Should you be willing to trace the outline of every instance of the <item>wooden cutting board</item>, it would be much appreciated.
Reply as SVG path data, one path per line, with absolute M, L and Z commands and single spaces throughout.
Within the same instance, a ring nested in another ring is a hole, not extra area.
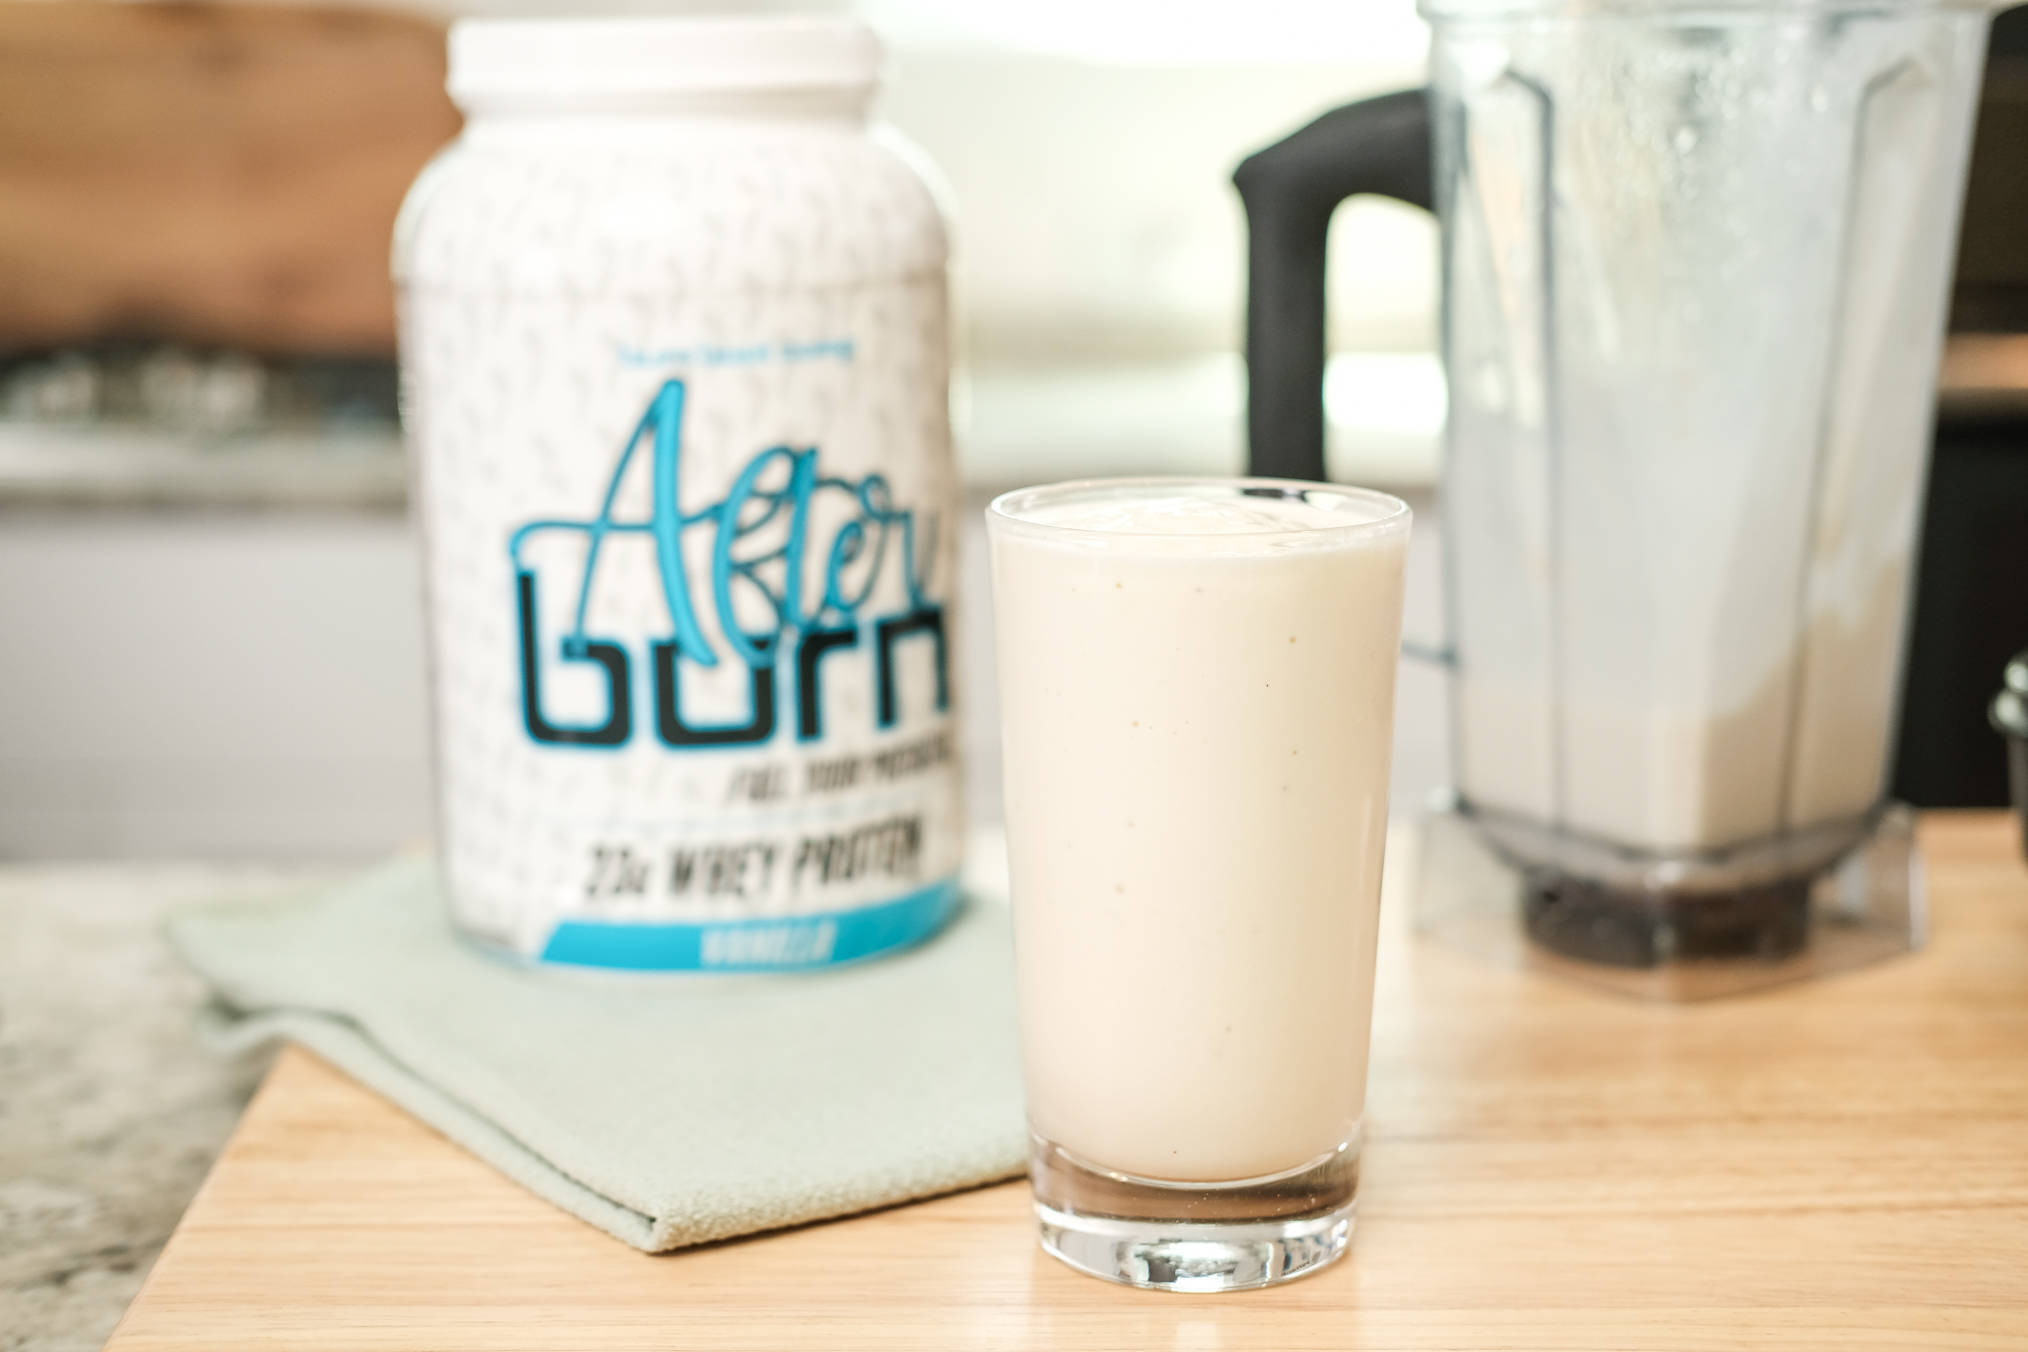
M 1706 1006 L 1642 1006 L 1438 949 L 1395 928 L 1384 941 L 1361 1211 L 1353 1256 L 1325 1273 L 1278 1289 L 1220 1297 L 1162 1295 L 1113 1287 L 1068 1271 L 1036 1249 L 1023 1186 L 1014 1183 L 849 1220 L 655 1258 L 639 1254 L 542 1203 L 372 1094 L 301 1051 L 284 1055 L 109 1346 L 115 1352 L 167 1349 L 557 1349 L 1380 1348 L 1400 1349 L 2021 1348 L 2028 1339 L 2028 882 L 2010 822 L 1996 813 L 1926 819 L 1935 931 L 1927 951 L 1848 976 Z

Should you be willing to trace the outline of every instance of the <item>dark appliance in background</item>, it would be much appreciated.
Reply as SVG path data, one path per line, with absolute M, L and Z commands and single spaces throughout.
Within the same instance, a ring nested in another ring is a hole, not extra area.
M 2008 802 L 2007 756 L 1985 713 L 2010 656 L 2028 646 L 2028 5 L 2002 13 L 1994 22 L 1969 173 L 1951 321 L 1942 378 L 1892 788 L 1898 798 L 1925 807 L 1998 806 Z

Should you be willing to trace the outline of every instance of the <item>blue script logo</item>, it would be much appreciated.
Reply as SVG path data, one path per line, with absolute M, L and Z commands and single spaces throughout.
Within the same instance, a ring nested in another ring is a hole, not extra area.
M 516 575 L 523 719 L 534 741 L 563 747 L 612 748 L 626 744 L 633 731 L 632 657 L 621 639 L 589 634 L 585 621 L 605 544 L 614 535 L 647 534 L 652 541 L 672 632 L 649 642 L 656 734 L 664 744 L 676 749 L 747 746 L 767 742 L 777 731 L 777 670 L 792 649 L 798 738 L 808 742 L 823 736 L 822 674 L 827 656 L 869 647 L 874 667 L 877 726 L 892 727 L 899 717 L 894 649 L 904 640 L 922 636 L 934 641 L 935 708 L 949 708 L 944 608 L 925 595 L 924 572 L 934 554 L 934 518 L 920 541 L 914 512 L 896 507 L 884 476 L 871 473 L 855 481 L 822 474 L 818 449 L 777 446 L 752 457 L 724 499 L 687 512 L 679 500 L 685 383 L 669 379 L 654 397 L 617 458 L 598 516 L 590 521 L 536 520 L 515 531 L 508 546 Z M 522 556 L 529 539 L 553 531 L 583 535 L 586 542 L 573 623 L 554 645 L 558 659 L 599 668 L 606 688 L 606 715 L 598 722 L 570 725 L 545 715 L 542 692 L 544 646 L 538 630 L 538 577 Z M 681 690 L 682 665 L 716 667 L 723 659 L 741 663 L 749 674 L 748 716 L 732 723 L 706 724 L 684 717 Z M 652 511 L 644 521 L 614 520 L 614 505 L 629 467 L 645 443 L 652 458 Z M 693 529 L 712 532 L 708 583 L 699 592 L 686 570 L 682 542 Z M 861 615 L 890 561 L 907 600 L 902 610 L 880 615 Z M 826 543 L 813 539 L 812 506 L 822 500 L 848 513 Z M 735 593 L 748 597 L 747 614 L 768 613 L 768 622 L 752 628 L 735 611 Z M 707 606 L 726 651 L 708 641 L 698 617 Z

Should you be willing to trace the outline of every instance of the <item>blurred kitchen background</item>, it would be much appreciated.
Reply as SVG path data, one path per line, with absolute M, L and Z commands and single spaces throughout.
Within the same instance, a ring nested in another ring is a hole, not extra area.
M 397 418 L 388 242 L 397 203 L 418 169 L 459 127 L 443 89 L 443 25 L 456 14 L 554 11 L 526 1 L 415 6 L 0 2 L 0 857 L 336 858 L 385 852 L 431 829 L 419 590 Z M 994 7 L 953 0 L 861 0 L 892 52 L 884 116 L 926 151 L 948 182 L 957 243 L 959 454 L 974 501 L 1012 485 L 1095 473 L 1236 472 L 1243 466 L 1243 220 L 1228 175 L 1239 159 L 1338 102 L 1420 82 L 1427 37 L 1410 0 L 1044 0 Z M 1996 27 L 1960 270 L 1896 787 L 1921 804 L 2001 802 L 2005 767 L 1981 712 L 2007 656 L 2028 640 L 2028 335 L 2028 38 L 2020 11 Z M 1407 625 L 1413 637 L 1440 642 L 1440 446 L 1445 398 L 1433 327 L 1435 223 L 1413 208 L 1367 198 L 1341 207 L 1331 241 L 1332 351 L 1325 388 L 1332 476 L 1404 492 L 1420 513 Z M 976 815 L 999 815 L 983 563 L 971 513 L 962 663 Z M 1441 783 L 1446 754 L 1439 674 L 1409 665 L 1401 689 L 1395 803 L 1409 807 Z M 640 3 L 596 9 L 681 11 L 686 5 Z

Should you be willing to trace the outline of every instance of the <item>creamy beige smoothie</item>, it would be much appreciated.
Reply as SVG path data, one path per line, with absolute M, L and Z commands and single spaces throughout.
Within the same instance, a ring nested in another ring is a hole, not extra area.
M 1254 488 L 1152 481 L 1041 489 L 1000 499 L 993 512 L 993 563 L 1022 1040 L 1031 1126 L 1038 1135 L 1097 1169 L 1180 1183 L 1243 1180 L 1300 1169 L 1356 1137 L 1363 1109 L 1408 509 L 1383 495 L 1299 485 Z

